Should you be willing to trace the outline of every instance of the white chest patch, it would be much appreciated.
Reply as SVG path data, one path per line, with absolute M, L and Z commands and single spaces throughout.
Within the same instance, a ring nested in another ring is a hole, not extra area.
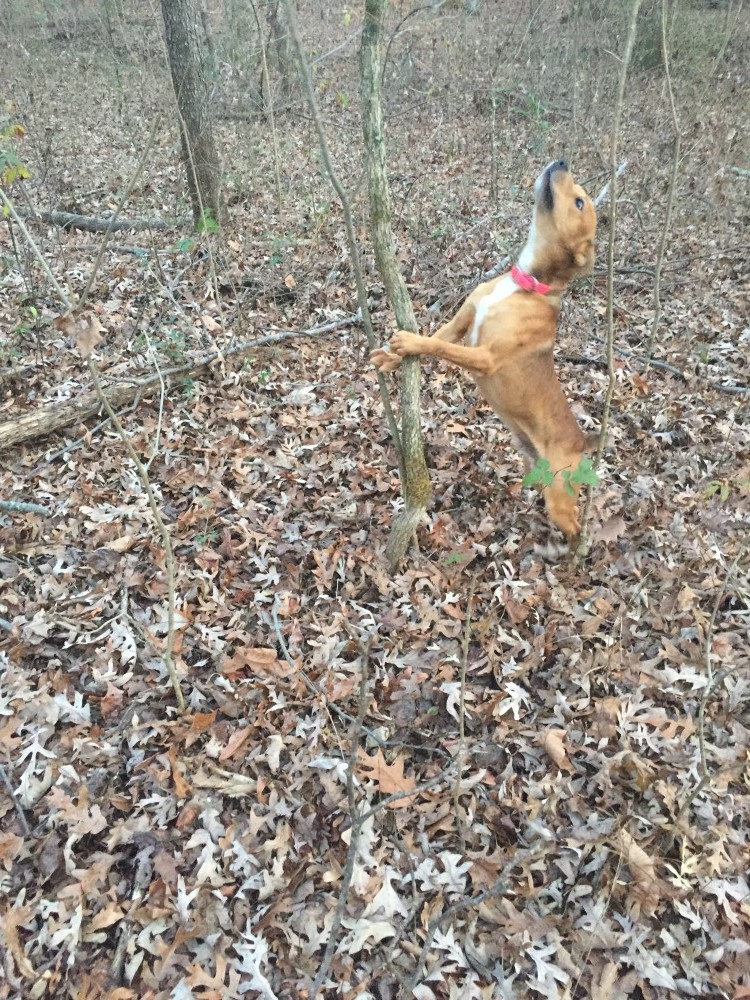
M 468 339 L 468 346 L 478 346 L 481 327 L 490 309 L 499 302 L 520 290 L 518 286 L 509 274 L 498 281 L 491 293 L 481 299 L 477 307 L 472 327 Z

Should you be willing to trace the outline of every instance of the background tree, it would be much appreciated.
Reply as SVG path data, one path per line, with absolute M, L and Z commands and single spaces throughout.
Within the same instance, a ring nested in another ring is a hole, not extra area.
M 208 73 L 208 61 L 202 38 L 205 34 L 194 0 L 163 0 L 161 4 L 171 76 L 179 112 L 182 153 L 195 226 L 199 229 L 220 222 L 220 164 L 215 142 L 209 104 Z

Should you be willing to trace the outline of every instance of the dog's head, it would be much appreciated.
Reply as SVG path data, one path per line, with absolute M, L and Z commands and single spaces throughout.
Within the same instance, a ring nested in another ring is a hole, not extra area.
M 596 230 L 596 213 L 593 203 L 583 188 L 575 183 L 566 160 L 551 162 L 536 180 L 534 222 L 536 254 L 546 258 L 545 263 L 564 280 L 591 273 L 594 265 L 594 242 Z

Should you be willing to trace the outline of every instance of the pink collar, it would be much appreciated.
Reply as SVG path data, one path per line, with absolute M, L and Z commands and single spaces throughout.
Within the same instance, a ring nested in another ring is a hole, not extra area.
M 532 275 L 522 271 L 518 265 L 514 265 L 511 270 L 511 276 L 513 280 L 522 290 L 535 292 L 544 295 L 550 294 L 552 287 L 539 281 Z

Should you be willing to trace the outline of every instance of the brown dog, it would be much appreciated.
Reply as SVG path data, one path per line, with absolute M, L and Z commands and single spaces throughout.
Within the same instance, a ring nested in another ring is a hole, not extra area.
M 563 531 L 572 546 L 580 534 L 577 502 L 579 487 L 570 476 L 578 467 L 588 444 L 563 394 L 554 366 L 553 351 L 561 294 L 571 279 L 593 271 L 596 212 L 585 190 L 575 183 L 565 160 L 551 163 L 536 180 L 534 212 L 528 240 L 516 266 L 509 273 L 479 286 L 469 297 L 454 318 L 429 338 L 405 331 L 396 332 L 387 349 L 376 349 L 370 359 L 382 372 L 394 371 L 408 355 L 435 355 L 470 371 L 485 399 L 515 435 L 532 464 L 540 457 L 547 460 L 554 477 L 544 494 L 550 519 Z

